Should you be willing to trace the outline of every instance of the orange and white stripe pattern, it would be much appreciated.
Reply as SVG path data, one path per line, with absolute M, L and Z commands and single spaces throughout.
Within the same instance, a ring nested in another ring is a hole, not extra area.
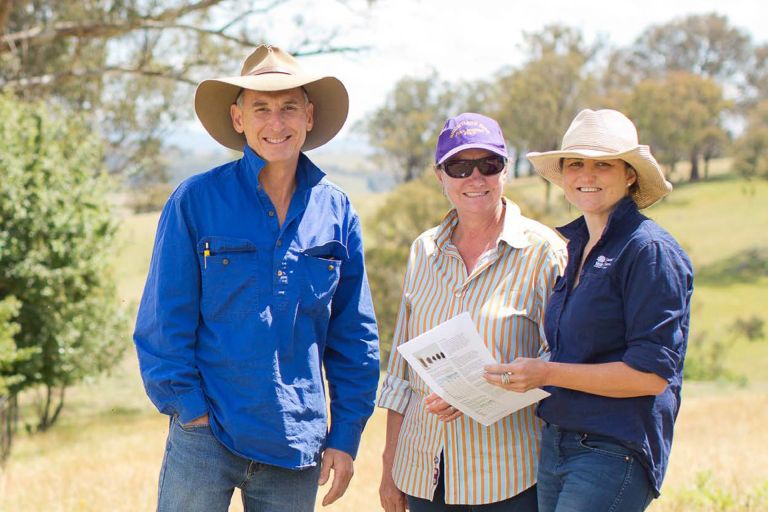
M 446 424 L 425 410 L 423 400 L 431 391 L 397 352 L 396 346 L 465 311 L 470 313 L 482 338 L 497 361 L 508 362 L 519 356 L 537 357 L 547 350 L 542 327 L 546 302 L 556 279 L 565 266 L 565 244 L 552 230 L 520 215 L 518 206 L 505 198 L 504 226 L 496 248 L 483 255 L 470 275 L 450 237 L 460 219 L 453 209 L 438 226 L 425 232 L 412 244 L 389 365 L 377 404 L 405 415 L 398 442 L 393 470 L 394 483 L 406 494 L 431 500 L 435 489 L 440 455 L 444 460 L 446 504 L 484 504 L 505 500 L 529 488 L 535 483 L 538 461 L 538 447 L 541 423 L 535 414 L 535 406 L 524 408 L 487 427 L 465 416 Z

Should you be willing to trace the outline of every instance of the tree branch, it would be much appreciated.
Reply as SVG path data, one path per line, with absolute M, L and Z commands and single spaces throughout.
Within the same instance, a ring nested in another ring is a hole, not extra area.
M 0 0 L 0 33 L 4 33 L 6 25 L 10 16 L 11 7 L 14 0 Z
M 41 86 L 47 86 L 62 80 L 76 79 L 113 73 L 116 74 L 129 74 L 166 79 L 191 85 L 197 85 L 199 82 L 188 78 L 182 73 L 176 72 L 171 72 L 167 69 L 154 69 L 132 68 L 117 66 L 108 66 L 96 69 L 80 70 L 72 70 L 32 77 L 26 77 L 15 80 L 11 80 L 2 83 L 3 88 L 15 88 Z
M 38 26 L 25 30 L 3 35 L 0 39 L 0 54 L 6 53 L 12 50 L 16 44 L 23 42 L 27 47 L 35 47 L 47 44 L 57 39 L 68 37 L 93 38 L 106 38 L 118 36 L 146 26 L 156 28 L 164 22 L 176 20 L 192 12 L 207 9 L 220 3 L 224 0 L 206 0 L 172 9 L 168 9 L 155 16 L 146 15 L 128 19 L 120 23 L 82 23 L 66 21 L 53 23 L 49 26 Z M 3 9 L 10 10 L 10 3 L 14 0 L 0 0 L 0 22 L 2 22 Z M 6 19 L 9 13 L 5 13 Z M 4 27 L 0 23 L 0 28 Z

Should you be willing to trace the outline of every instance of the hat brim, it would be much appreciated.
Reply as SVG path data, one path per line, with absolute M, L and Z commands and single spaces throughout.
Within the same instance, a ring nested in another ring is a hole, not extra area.
M 660 166 L 651 153 L 648 145 L 640 145 L 627 151 L 614 153 L 590 149 L 581 149 L 561 150 L 545 152 L 531 152 L 526 155 L 538 174 L 562 188 L 562 170 L 560 166 L 560 158 L 614 159 L 619 159 L 623 160 L 633 167 L 637 174 L 637 187 L 633 187 L 631 195 L 638 207 L 642 209 L 650 206 L 668 194 L 672 189 L 671 183 L 667 181 Z
M 503 150 L 491 144 L 473 143 L 469 143 L 453 148 L 440 158 L 436 165 L 442 165 L 445 161 L 459 152 L 468 149 L 482 149 L 487 150 L 505 158 L 508 158 L 508 154 Z
M 238 151 L 242 151 L 246 143 L 245 135 L 236 131 L 233 126 L 229 107 L 234 104 L 241 89 L 247 89 L 268 92 L 304 87 L 310 102 L 314 105 L 313 129 L 306 134 L 306 139 L 301 149 L 307 151 L 318 147 L 328 142 L 338 133 L 344 124 L 348 115 L 349 101 L 347 90 L 337 78 L 329 76 L 320 77 L 272 73 L 262 75 L 229 77 L 205 80 L 198 85 L 195 95 L 195 111 L 202 125 L 214 139 L 225 147 Z

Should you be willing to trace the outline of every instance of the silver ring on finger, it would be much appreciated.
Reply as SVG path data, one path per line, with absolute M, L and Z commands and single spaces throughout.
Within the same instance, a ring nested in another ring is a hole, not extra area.
M 510 383 L 510 372 L 505 372 L 501 374 L 501 381 L 503 385 L 509 385 Z

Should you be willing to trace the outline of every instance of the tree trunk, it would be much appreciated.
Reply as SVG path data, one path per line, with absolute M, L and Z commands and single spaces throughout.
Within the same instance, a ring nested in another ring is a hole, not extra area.
M 41 412 L 37 429 L 40 432 L 44 432 L 56 422 L 64 406 L 66 386 L 62 386 L 57 388 L 52 387 L 52 385 L 46 385 L 46 397 L 44 406 Z
M 705 156 L 704 159 L 704 179 L 707 180 L 709 179 L 709 166 L 711 158 L 712 157 Z
M 691 168 L 690 176 L 689 181 L 692 182 L 700 180 L 699 165 L 699 155 L 698 148 L 694 148 L 691 152 L 690 160 Z

